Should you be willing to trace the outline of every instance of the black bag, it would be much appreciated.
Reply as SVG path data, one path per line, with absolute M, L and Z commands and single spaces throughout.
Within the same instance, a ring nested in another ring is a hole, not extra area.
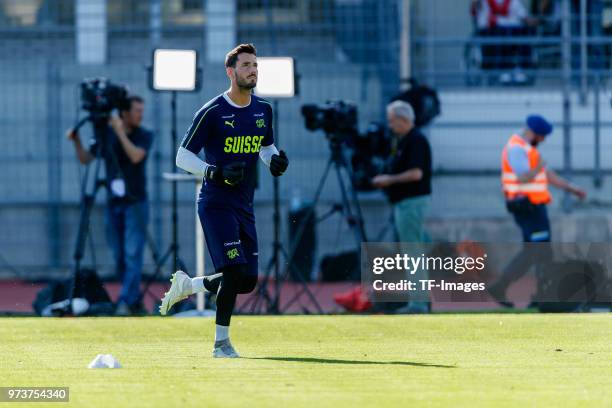
M 112 314 L 114 310 L 111 300 L 95 270 L 85 268 L 78 271 L 75 278 L 74 298 L 84 298 L 89 302 L 90 306 L 87 315 L 105 315 Z M 39 291 L 32 305 L 37 314 L 41 315 L 43 310 L 49 305 L 68 299 L 71 282 L 71 278 L 63 280 L 51 282 L 48 286 Z
M 398 100 L 401 100 L 410 104 L 414 111 L 415 115 L 415 127 L 422 127 L 427 125 L 436 117 L 441 113 L 441 104 L 437 92 L 433 89 L 424 85 L 419 84 L 417 80 L 413 78 L 408 80 L 410 87 L 407 91 L 397 95 L 391 99 L 391 102 Z
M 60 281 L 52 281 L 45 287 L 38 292 L 32 306 L 37 315 L 41 316 L 44 309 L 49 305 L 58 302 L 67 298 L 65 285 Z
M 356 281 L 360 280 L 360 256 L 358 251 L 349 251 L 340 254 L 324 256 L 320 264 L 321 276 L 321 281 L 325 282 L 344 281 Z
M 100 279 L 95 270 L 91 269 L 83 269 L 78 271 L 76 277 L 74 297 L 84 298 L 91 304 L 102 302 L 112 302 Z M 68 285 L 71 283 L 68 279 Z

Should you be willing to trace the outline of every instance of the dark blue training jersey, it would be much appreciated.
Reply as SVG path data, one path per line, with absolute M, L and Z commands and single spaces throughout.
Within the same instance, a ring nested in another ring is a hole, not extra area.
M 221 94 L 204 105 L 195 115 L 193 121 L 182 142 L 181 146 L 197 154 L 204 148 L 206 162 L 216 166 L 223 166 L 233 162 L 246 162 L 245 177 L 236 187 L 205 180 L 200 195 L 201 201 L 247 207 L 252 205 L 256 179 L 256 165 L 259 158 L 259 151 L 262 146 L 270 146 L 274 141 L 272 123 L 272 108 L 269 102 L 255 95 L 251 95 L 251 101 L 249 105 L 244 107 L 238 107 L 230 104 L 228 95 Z

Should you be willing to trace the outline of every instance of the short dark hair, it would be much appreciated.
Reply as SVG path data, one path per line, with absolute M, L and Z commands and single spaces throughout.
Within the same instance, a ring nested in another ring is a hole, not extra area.
M 240 44 L 229 52 L 227 54 L 225 60 L 225 67 L 231 67 L 235 68 L 238 58 L 238 54 L 244 53 L 256 55 L 256 50 L 253 44 Z
M 144 98 L 138 95 L 129 95 L 123 102 L 121 107 L 121 111 L 130 111 L 132 107 L 133 103 L 140 103 L 144 104 Z

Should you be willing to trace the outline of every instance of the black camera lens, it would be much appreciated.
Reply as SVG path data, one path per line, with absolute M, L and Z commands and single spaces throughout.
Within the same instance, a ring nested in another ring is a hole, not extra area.
M 105 78 L 94 78 L 92 79 L 85 79 L 81 84 L 81 97 L 83 109 L 95 114 L 108 114 L 114 109 L 120 109 L 125 106 L 127 99 L 128 91 L 125 86 L 114 84 Z

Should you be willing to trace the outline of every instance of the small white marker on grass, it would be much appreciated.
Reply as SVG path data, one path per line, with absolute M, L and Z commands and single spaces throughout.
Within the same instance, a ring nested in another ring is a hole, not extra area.
M 88 366 L 88 368 L 121 368 L 121 364 L 119 362 L 115 357 L 110 354 L 98 354 L 94 359 Z

